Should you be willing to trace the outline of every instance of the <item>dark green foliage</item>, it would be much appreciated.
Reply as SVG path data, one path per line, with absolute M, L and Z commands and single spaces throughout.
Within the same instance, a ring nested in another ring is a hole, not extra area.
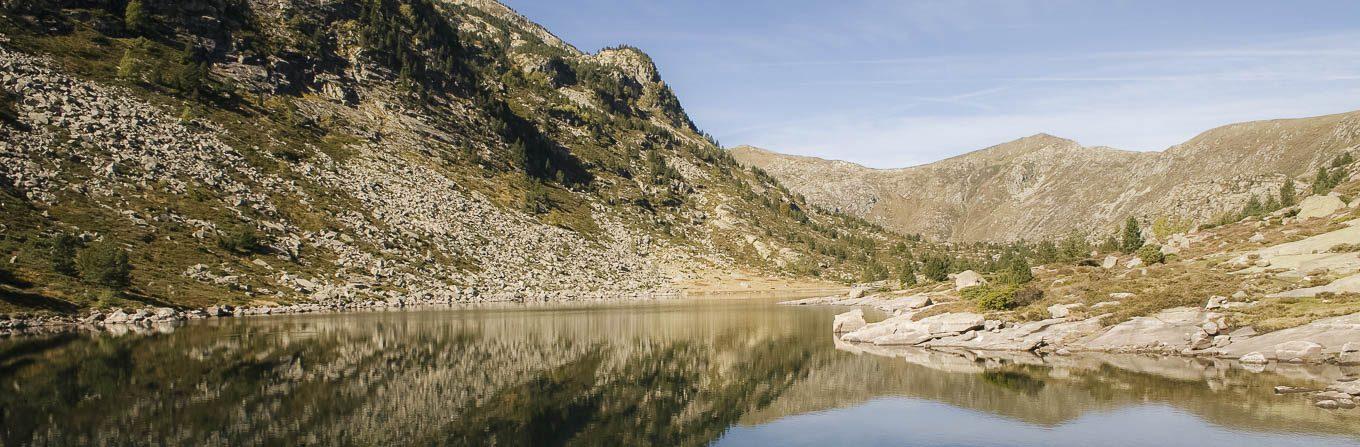
M 974 302 L 978 309 L 986 311 L 1001 311 L 1009 309 L 1013 307 L 1013 295 L 1017 287 L 1013 285 L 993 285 L 986 284 L 967 288 L 960 291 L 960 295 L 966 300 Z
M 1027 305 L 1039 301 L 1043 296 L 1043 291 L 1033 287 L 1024 287 L 1014 284 L 991 284 L 971 287 L 959 292 L 964 299 L 974 302 L 978 309 L 985 311 L 1004 311 Z
M 1137 255 L 1145 264 L 1150 265 L 1164 263 L 1166 258 L 1165 257 L 1161 250 L 1161 246 L 1153 244 L 1149 244 L 1142 247 L 1137 251 Z
M 1091 252 L 1091 245 L 1084 236 L 1079 233 L 1074 231 L 1068 237 L 1063 240 L 1060 250 L 1060 259 L 1067 262 L 1077 261 L 1085 258 Z
M 53 270 L 61 274 L 69 276 L 74 276 L 78 274 L 76 259 L 77 252 L 80 247 L 81 243 L 80 239 L 70 235 L 63 233 L 53 236 L 49 243 L 48 252 L 48 258 Z
M 1139 222 L 1136 218 L 1130 216 L 1127 220 L 1123 232 L 1120 247 L 1124 253 L 1132 253 L 1142 247 L 1144 243 Z
M 151 24 L 150 18 L 141 0 L 132 0 L 127 3 L 124 13 L 124 19 L 125 25 L 129 31 L 140 34 L 149 32 Z
M 1264 205 L 1257 196 L 1253 195 L 1245 205 L 1241 213 L 1244 216 L 1259 216 L 1265 214 L 1265 209 Z
M 246 226 L 238 226 L 224 231 L 218 238 L 218 246 L 221 248 L 237 254 L 249 254 L 259 252 L 263 247 L 261 237 L 252 227 Z
M 19 97 L 18 95 L 7 90 L 0 90 L 0 124 L 4 124 L 16 126 L 20 124 L 18 113 L 19 113 L 18 105 Z
M 210 69 L 210 63 L 198 48 L 188 43 L 180 56 L 180 63 L 168 82 L 183 94 L 198 98 L 199 93 L 205 89 Z
M 1350 152 L 1343 152 L 1343 153 L 1334 158 L 1331 164 L 1331 168 L 1341 168 L 1354 163 L 1355 160 Z
M 402 80 L 421 92 L 430 89 L 446 90 L 459 87 L 470 75 L 462 60 L 466 51 L 453 24 L 428 0 L 368 0 L 362 3 L 358 19 L 361 44 L 372 51 L 374 60 L 397 73 Z
M 1059 250 L 1056 243 L 1051 240 L 1045 240 L 1038 243 L 1035 248 L 1034 258 L 1040 265 L 1051 263 L 1059 260 L 1060 258 Z
M 681 180 L 681 176 L 678 170 L 668 165 L 663 157 L 655 151 L 652 151 L 647 154 L 646 162 L 648 169 L 651 173 L 651 177 L 654 184 L 662 185 Z
M 1033 280 L 1033 276 L 1030 265 L 1025 257 L 1017 253 L 1009 253 L 1000 260 L 1000 268 L 998 279 L 1001 283 L 1018 285 L 1027 283 Z
M 1279 204 L 1283 207 L 1293 206 L 1297 201 L 1297 195 L 1295 183 L 1291 177 L 1284 182 L 1279 191 Z
M 1109 235 L 1097 246 L 1098 251 L 1105 253 L 1109 253 L 1119 251 L 1121 250 L 1121 244 L 1118 238 L 1113 235 Z
M 541 214 L 549 212 L 553 207 L 553 203 L 548 193 L 548 188 L 538 181 L 532 180 L 527 180 L 527 187 L 523 200 L 522 209 L 526 212 L 534 214 Z
M 888 270 L 881 264 L 871 259 L 865 264 L 861 277 L 861 282 L 871 282 L 880 281 L 888 278 Z
M 139 63 L 132 49 L 127 49 L 121 58 L 117 70 L 117 76 L 125 80 L 135 80 L 139 73 Z
M 1330 165 L 1330 169 L 1326 167 L 1319 167 L 1314 179 L 1312 186 L 1313 193 L 1319 195 L 1327 194 L 1347 178 L 1348 174 L 1346 167 L 1355 162 L 1353 157 L 1348 151 L 1334 158 Z
M 542 133 L 534 123 L 502 103 L 497 107 L 497 116 L 505 125 L 503 133 L 507 140 L 512 142 L 510 146 L 510 158 L 515 167 L 522 169 L 530 177 L 545 181 L 554 181 L 564 186 L 571 187 L 587 186 L 593 181 L 594 177 L 579 158 L 566 149 L 561 147 L 550 138 Z
M 103 241 L 91 245 L 79 251 L 76 262 L 81 278 L 88 283 L 113 288 L 123 288 L 130 284 L 131 267 L 127 252 L 117 244 L 111 241 Z
M 916 270 L 914 261 L 905 261 L 899 271 L 897 276 L 902 287 L 911 287 L 917 285 Z
M 925 258 L 923 265 L 923 273 L 926 278 L 932 281 L 944 281 L 948 279 L 950 260 L 949 258 L 937 255 L 932 255 Z

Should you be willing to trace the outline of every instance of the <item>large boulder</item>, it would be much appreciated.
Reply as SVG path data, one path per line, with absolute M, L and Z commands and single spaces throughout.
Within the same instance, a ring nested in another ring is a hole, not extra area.
M 1117 266 L 1118 262 L 1118 257 L 1113 255 L 1109 255 L 1101 262 L 1101 267 L 1105 269 L 1111 269 Z
M 972 270 L 969 270 L 956 274 L 954 278 L 955 284 L 955 290 L 960 290 L 971 287 L 982 285 L 986 282 L 985 281 L 980 274 Z
M 952 333 L 960 333 L 983 327 L 985 319 L 982 315 L 964 312 L 965 313 L 949 313 L 932 316 L 923 319 L 917 322 L 926 327 L 931 334 Z
M 1275 346 L 1275 355 L 1276 359 L 1282 362 L 1301 363 L 1318 363 L 1324 360 L 1323 347 L 1316 343 L 1309 341 L 1296 340 L 1279 344 Z
M 835 316 L 833 322 L 833 332 L 838 334 L 851 332 L 862 328 L 868 324 L 863 317 L 863 311 L 860 309 L 855 309 Z
M 1300 210 L 1297 216 L 1298 219 L 1303 220 L 1314 218 L 1320 218 L 1329 216 L 1346 207 L 1346 205 L 1339 197 L 1328 195 L 1315 195 L 1304 199 L 1299 205 Z
M 981 315 L 970 313 L 948 313 L 924 318 L 918 321 L 912 321 L 910 315 L 896 316 L 877 323 L 869 324 L 857 330 L 847 333 L 840 338 L 845 341 L 871 343 L 878 345 L 914 345 L 937 338 L 959 334 L 982 327 L 985 321 Z

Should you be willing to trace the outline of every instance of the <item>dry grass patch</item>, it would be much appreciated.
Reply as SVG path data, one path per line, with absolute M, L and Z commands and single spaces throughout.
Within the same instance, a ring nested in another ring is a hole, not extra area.
M 1348 294 L 1342 295 L 1322 294 L 1316 297 L 1306 298 L 1283 298 L 1263 300 L 1256 306 L 1232 313 L 1231 318 L 1235 326 L 1252 326 L 1259 332 L 1270 332 L 1299 326 L 1319 319 L 1347 315 L 1360 312 L 1360 294 Z

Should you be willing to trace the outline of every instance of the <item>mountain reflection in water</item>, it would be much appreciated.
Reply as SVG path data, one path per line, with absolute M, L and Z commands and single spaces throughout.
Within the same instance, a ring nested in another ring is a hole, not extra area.
M 1270 367 L 1266 372 L 1249 372 L 1230 362 L 1114 355 L 1040 358 L 1026 353 L 975 353 L 883 348 L 837 343 L 829 333 L 831 315 L 844 309 L 775 306 L 771 300 L 723 300 L 590 305 L 473 308 L 463 310 L 232 319 L 190 324 L 170 332 L 113 336 L 57 335 L 0 341 L 0 445 L 639 445 L 877 444 L 908 445 L 1119 445 L 1108 437 L 1122 435 L 1126 446 L 1202 439 L 1205 445 L 1352 445 L 1360 442 L 1360 410 L 1321 410 L 1300 396 L 1274 396 L 1273 385 L 1306 385 L 1356 372 L 1333 366 Z M 1172 429 L 1175 437 L 1151 436 Z

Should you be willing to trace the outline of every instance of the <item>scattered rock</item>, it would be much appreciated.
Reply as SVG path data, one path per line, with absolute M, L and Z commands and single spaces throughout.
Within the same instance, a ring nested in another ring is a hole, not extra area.
M 960 290 L 971 287 L 983 285 L 985 282 L 981 275 L 976 272 L 971 270 L 967 270 L 956 274 L 954 279 L 955 283 L 955 290 Z
M 855 309 L 848 312 L 836 315 L 833 322 L 833 332 L 837 334 L 845 333 L 855 331 L 864 327 L 868 324 L 863 317 L 863 311 L 860 309 Z
M 1284 343 L 1275 346 L 1275 358 L 1282 362 L 1297 363 L 1316 363 L 1323 360 L 1323 347 L 1319 344 L 1308 341 L 1293 341 Z

